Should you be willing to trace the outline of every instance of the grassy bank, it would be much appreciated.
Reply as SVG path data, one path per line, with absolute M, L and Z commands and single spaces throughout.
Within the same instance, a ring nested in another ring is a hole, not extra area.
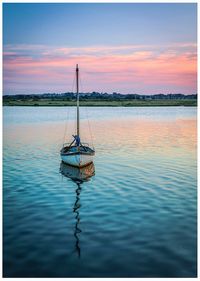
M 143 106 L 197 106 L 197 100 L 190 99 L 180 100 L 176 99 L 178 100 L 81 100 L 80 102 L 80 106 L 109 106 L 113 107 L 120 106 L 128 107 Z M 3 105 L 6 106 L 75 106 L 77 101 L 73 100 L 58 100 L 42 99 L 37 101 L 31 100 L 13 100 L 3 101 Z

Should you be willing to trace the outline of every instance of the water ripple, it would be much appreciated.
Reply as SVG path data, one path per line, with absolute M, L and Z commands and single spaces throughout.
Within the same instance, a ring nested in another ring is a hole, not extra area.
M 55 118 L 63 118 L 57 109 L 45 109 L 40 113 L 40 109 L 32 109 L 32 113 L 27 117 L 28 112 L 17 109 L 17 116 L 13 110 L 5 109 L 3 172 L 3 268 L 5 277 L 195 277 L 197 273 L 197 203 L 196 116 L 195 109 L 144 109 L 112 109 L 114 113 L 105 108 L 105 117 L 99 109 L 93 108 L 93 126 L 95 138 L 96 159 L 94 165 L 80 173 L 76 170 L 63 167 L 59 157 L 60 141 L 63 131 L 63 123 L 56 122 Z M 82 133 L 84 134 L 85 124 L 83 120 Z M 119 114 L 125 116 L 115 120 Z M 46 117 L 46 112 L 53 112 Z

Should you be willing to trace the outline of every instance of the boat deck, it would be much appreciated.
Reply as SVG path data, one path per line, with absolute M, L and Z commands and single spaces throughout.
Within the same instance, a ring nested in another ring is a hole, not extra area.
M 66 146 L 61 149 L 61 153 L 62 155 L 66 155 L 81 154 L 94 155 L 95 151 L 89 147 L 87 146 Z

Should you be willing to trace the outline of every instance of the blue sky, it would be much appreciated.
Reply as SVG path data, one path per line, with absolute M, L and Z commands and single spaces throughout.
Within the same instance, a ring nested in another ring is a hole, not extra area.
M 67 59 L 65 70 L 67 74 L 71 66 L 70 61 L 76 56 L 76 62 L 81 61 L 83 70 L 87 70 L 87 65 L 92 61 L 91 70 L 102 68 L 107 72 L 114 73 L 108 66 L 102 65 L 98 59 L 107 60 L 113 58 L 110 63 L 118 59 L 116 66 L 123 71 L 123 76 L 131 71 L 135 75 L 127 84 L 113 76 L 109 83 L 102 87 L 104 80 L 95 82 L 95 76 L 93 82 L 86 90 L 122 91 L 153 92 L 162 91 L 183 92 L 187 93 L 196 91 L 195 63 L 197 36 L 197 4 L 185 4 L 166 3 L 160 4 L 156 3 L 140 4 L 135 3 L 123 4 L 94 4 L 44 3 L 25 4 L 21 3 L 3 3 L 3 42 L 5 55 L 4 64 L 4 89 L 7 93 L 14 92 L 20 93 L 25 91 L 26 87 L 25 83 L 29 83 L 29 90 L 38 91 L 40 83 L 41 91 L 47 90 L 52 91 L 64 91 L 67 87 L 66 82 L 60 80 L 57 74 L 62 72 L 62 67 L 55 69 L 58 80 L 54 86 L 44 77 L 43 83 L 40 76 L 39 86 L 34 88 L 36 76 L 30 74 L 21 68 L 26 64 L 24 58 L 31 60 L 33 67 L 37 67 L 42 62 L 63 56 L 59 50 L 64 50 L 64 59 Z M 146 62 L 151 58 L 153 63 L 153 57 L 159 68 L 160 56 L 168 58 L 172 56 L 176 54 L 173 60 L 184 64 L 182 68 L 186 69 L 183 76 L 179 73 L 174 77 L 170 72 L 171 82 L 164 81 L 168 74 L 168 68 L 174 65 L 162 65 L 162 72 L 166 71 L 166 76 L 163 72 L 163 85 L 148 83 L 151 79 L 144 75 L 144 87 L 140 86 L 139 81 L 134 84 L 134 77 L 142 71 L 137 68 L 137 60 L 143 58 L 139 67 L 143 66 L 146 74 L 150 69 Z M 132 67 L 122 67 L 129 54 Z M 190 79 L 187 86 L 181 84 L 186 78 Z M 73 48 L 73 55 L 66 54 L 66 49 L 70 47 L 70 54 Z M 46 74 L 53 69 L 47 70 L 47 65 L 43 64 Z M 93 49 L 91 53 L 89 48 L 96 48 L 95 55 Z M 192 69 L 190 57 L 194 59 Z M 183 55 L 187 56 L 187 60 L 183 59 Z M 125 47 L 131 46 L 131 51 Z M 180 80 L 180 86 L 175 82 Z M 84 57 L 90 59 L 86 62 Z M 113 47 L 113 53 L 109 52 Z M 58 90 L 57 84 L 61 85 Z M 14 58 L 17 59 L 14 65 Z M 31 66 L 27 64 L 27 68 Z
M 138 4 L 134 3 L 126 4 L 61 4 L 44 4 L 4 4 L 4 44 L 40 44 L 81 46 L 105 44 L 141 44 L 164 43 L 192 41 L 196 42 L 196 23 L 197 19 L 196 14 L 196 4 Z

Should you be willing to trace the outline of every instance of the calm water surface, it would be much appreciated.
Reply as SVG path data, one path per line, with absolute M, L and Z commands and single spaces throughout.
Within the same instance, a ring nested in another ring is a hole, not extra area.
M 75 108 L 37 107 L 4 107 L 3 180 L 3 277 L 196 277 L 197 265 L 197 170 L 196 147 L 196 108 L 189 107 L 123 108 L 81 108 L 81 135 L 83 140 L 93 142 L 96 150 L 95 163 L 80 172 L 61 163 L 59 152 L 64 140 L 68 141 L 75 127 Z

